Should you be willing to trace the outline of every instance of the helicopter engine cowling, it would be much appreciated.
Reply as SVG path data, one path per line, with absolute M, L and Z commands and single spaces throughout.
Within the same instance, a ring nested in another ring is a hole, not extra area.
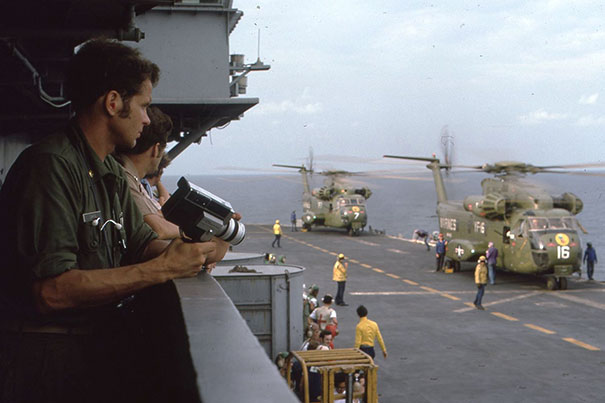
M 487 195 L 479 196 L 469 196 L 464 199 L 464 209 L 471 212 L 481 217 L 485 217 L 491 219 L 502 217 L 506 214 L 506 198 L 502 195 L 498 193 L 488 193 Z
M 331 200 L 334 197 L 335 191 L 334 187 L 330 186 L 324 186 L 318 189 L 316 194 L 319 199 L 327 201 Z
M 364 188 L 356 189 L 355 188 L 354 193 L 357 194 L 361 195 L 366 199 L 370 199 L 368 198 L 372 195 L 372 191 L 367 187 L 362 187 Z
M 571 213 L 575 215 L 581 212 L 583 208 L 583 203 L 581 199 L 572 193 L 567 192 L 558 197 L 553 197 L 553 208 L 561 208 L 567 210 Z

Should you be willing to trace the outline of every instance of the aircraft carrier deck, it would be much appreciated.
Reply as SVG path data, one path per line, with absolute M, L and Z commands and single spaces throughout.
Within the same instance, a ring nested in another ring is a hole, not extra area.
M 434 247 L 429 253 L 424 245 L 388 236 L 364 233 L 359 237 L 348 237 L 342 231 L 314 230 L 310 232 L 290 232 L 289 225 L 284 225 L 281 248 L 271 248 L 273 236 L 270 226 L 248 225 L 247 240 L 235 251 L 268 252 L 286 256 L 288 264 L 305 266 L 304 283 L 320 285 L 320 297 L 327 293 L 335 295 L 337 286 L 332 280 L 332 267 L 338 253 L 343 253 L 350 259 L 345 296 L 348 307 L 335 306 L 338 315 L 340 335 L 334 340 L 337 348 L 353 347 L 357 321 L 356 308 L 361 303 L 369 309 L 369 318 L 379 323 L 389 354 L 385 361 L 376 343 L 380 402 L 588 402 L 601 401 L 605 395 L 605 320 L 605 284 L 573 277 L 567 291 L 546 291 L 543 278 L 497 272 L 496 285 L 487 287 L 483 302 L 486 311 L 475 310 L 472 304 L 476 291 L 472 266 L 463 267 L 463 271 L 455 274 L 435 273 Z

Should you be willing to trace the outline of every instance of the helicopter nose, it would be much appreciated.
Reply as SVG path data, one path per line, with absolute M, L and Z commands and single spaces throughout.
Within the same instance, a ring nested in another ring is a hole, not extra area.
M 341 210 L 341 216 L 351 222 L 358 221 L 364 221 L 366 216 L 365 210 L 366 209 L 357 207 L 353 209 L 351 208 L 345 208 Z

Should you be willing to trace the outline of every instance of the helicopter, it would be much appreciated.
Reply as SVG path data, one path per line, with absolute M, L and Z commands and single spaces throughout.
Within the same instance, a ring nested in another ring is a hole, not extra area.
M 384 157 L 428 162 L 427 168 L 432 171 L 437 195 L 437 211 L 440 231 L 448 242 L 446 253 L 446 266 L 458 271 L 462 262 L 476 262 L 479 256 L 484 255 L 490 240 L 499 251 L 496 267 L 514 273 L 545 275 L 548 290 L 567 289 L 567 277 L 582 270 L 582 248 L 579 230 L 587 234 L 575 216 L 583 210 L 583 200 L 568 191 L 559 196 L 552 195 L 543 188 L 523 179 L 527 174 L 546 173 L 576 173 L 565 169 L 571 169 L 601 166 L 603 164 L 588 164 L 545 166 L 536 166 L 520 162 L 506 161 L 476 166 L 459 166 L 495 175 L 481 180 L 482 195 L 469 195 L 462 201 L 451 201 L 447 197 L 441 170 L 449 171 L 453 165 L 443 164 L 434 156 L 430 158 L 384 155 Z
M 315 226 L 323 226 L 331 228 L 345 228 L 350 236 L 359 236 L 367 224 L 367 217 L 366 200 L 373 194 L 368 187 L 354 188 L 346 186 L 339 182 L 338 178 L 353 175 L 351 172 L 334 170 L 319 172 L 319 174 L 328 177 L 326 184 L 320 188 L 311 189 L 309 183 L 309 175 L 313 174 L 312 166 L 308 169 L 303 165 L 299 166 L 278 164 L 272 166 L 296 169 L 301 173 L 303 184 L 303 208 L 302 223 L 303 231 L 309 231 Z

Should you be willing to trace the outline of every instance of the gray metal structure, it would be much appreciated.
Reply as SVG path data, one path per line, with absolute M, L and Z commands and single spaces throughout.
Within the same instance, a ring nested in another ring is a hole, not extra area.
M 285 352 L 298 349 L 302 343 L 303 338 L 302 307 L 303 274 L 304 268 L 298 266 L 278 265 L 248 265 L 247 269 L 257 271 L 248 273 L 238 272 L 229 273 L 231 267 L 225 266 L 220 266 L 214 269 L 212 274 L 231 299 L 246 321 L 252 332 L 257 337 L 269 356 L 274 359 L 279 352 Z
M 230 269 L 236 265 L 257 265 L 265 263 L 265 255 L 260 253 L 229 252 L 225 256 L 221 261 L 216 264 L 219 266 L 228 266 Z
M 294 403 L 298 401 L 265 352 L 230 299 L 212 276 L 204 273 L 194 278 L 175 281 L 181 300 L 181 305 L 187 328 L 191 355 L 197 376 L 197 384 L 202 402 L 207 403 L 242 402 L 261 402 Z

